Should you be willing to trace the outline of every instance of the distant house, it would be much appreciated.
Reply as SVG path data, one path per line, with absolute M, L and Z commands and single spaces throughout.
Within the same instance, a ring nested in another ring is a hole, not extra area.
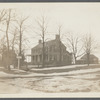
M 90 59 L 89 62 L 91 64 L 98 64 L 99 62 L 99 60 L 95 55 L 91 54 L 89 58 Z M 83 56 L 78 60 L 77 59 L 77 64 L 87 64 L 87 55 L 86 54 Z
M 71 55 L 66 49 L 66 48 L 62 42 L 60 42 L 61 44 L 61 48 L 60 50 L 59 43 L 59 39 L 60 41 L 59 35 L 56 35 L 56 38 L 53 40 L 45 42 L 45 64 L 48 65 L 54 65 L 52 66 L 57 65 L 59 65 L 61 60 L 61 65 L 66 65 L 71 64 Z M 42 62 L 42 60 L 43 54 L 42 56 L 43 52 L 42 54 L 43 50 L 42 52 L 43 48 L 43 45 L 41 40 L 40 39 L 38 45 L 32 48 L 31 51 L 31 63 L 34 64 L 40 64 L 41 66 Z M 61 54 L 60 52 L 61 49 Z

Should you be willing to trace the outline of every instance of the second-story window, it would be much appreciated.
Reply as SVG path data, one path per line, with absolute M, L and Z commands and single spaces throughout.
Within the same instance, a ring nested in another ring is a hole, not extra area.
M 48 47 L 47 48 L 46 46 L 45 51 L 48 52 Z

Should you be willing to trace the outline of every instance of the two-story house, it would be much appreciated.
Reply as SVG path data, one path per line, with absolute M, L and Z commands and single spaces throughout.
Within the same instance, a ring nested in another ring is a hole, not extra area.
M 60 39 L 59 35 L 56 35 L 56 38 L 53 40 L 45 42 L 45 47 L 44 45 L 45 49 L 44 48 L 45 52 L 44 50 L 45 54 L 45 64 L 48 65 L 54 66 L 59 65 L 67 65 L 71 64 L 71 54 L 67 51 L 65 46 L 64 45 L 60 40 Z M 40 39 L 38 45 L 32 48 L 31 51 L 31 63 L 33 64 L 37 64 L 41 65 L 43 60 L 42 61 L 43 55 L 43 44 L 41 40 Z

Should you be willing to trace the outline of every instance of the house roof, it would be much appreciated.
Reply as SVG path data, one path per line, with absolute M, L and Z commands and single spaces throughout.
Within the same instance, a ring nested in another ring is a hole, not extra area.
M 90 57 L 91 59 L 94 58 L 98 59 L 98 57 L 94 56 L 96 55 L 90 54 Z M 82 59 L 87 59 L 87 55 L 85 53 L 85 55 L 80 58 Z
M 48 47 L 51 45 L 57 45 L 58 44 L 58 40 L 57 39 L 53 39 L 55 40 L 52 40 L 45 42 L 45 46 Z M 40 43 L 39 44 L 32 48 L 32 50 L 35 49 L 39 49 L 43 47 L 43 45 L 44 44 Z M 66 53 L 68 56 L 72 56 L 71 55 L 66 49 Z M 61 42 L 61 45 L 65 48 L 66 48 L 64 44 Z M 38 53 L 39 53 L 39 52 L 38 51 Z
M 49 46 L 53 44 L 57 44 L 58 41 L 55 39 L 56 40 L 52 40 L 45 42 L 45 46 Z M 40 42 L 39 44 L 32 48 L 32 49 L 36 49 L 44 47 L 43 46 L 42 42 L 41 44 Z M 65 47 L 63 43 L 60 44 Z

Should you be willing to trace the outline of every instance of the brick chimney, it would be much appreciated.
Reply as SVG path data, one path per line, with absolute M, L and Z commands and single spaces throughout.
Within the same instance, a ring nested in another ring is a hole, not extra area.
M 60 36 L 58 35 L 56 35 L 56 40 L 60 40 Z
M 42 40 L 39 40 L 39 44 L 42 43 Z

